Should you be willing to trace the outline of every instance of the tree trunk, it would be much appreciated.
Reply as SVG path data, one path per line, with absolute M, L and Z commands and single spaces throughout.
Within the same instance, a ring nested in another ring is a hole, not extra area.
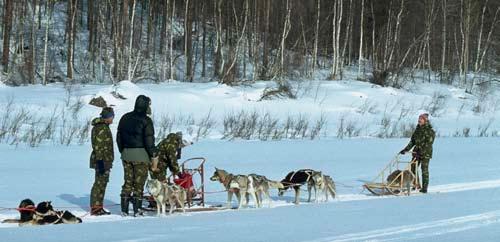
M 30 47 L 30 52 L 28 62 L 28 69 L 29 79 L 31 84 L 35 84 L 36 61 L 36 47 L 37 49 L 36 42 L 36 12 L 37 0 L 33 0 L 32 3 L 32 12 L 31 27 L 31 31 L 30 36 L 31 34 Z
M 133 80 L 135 68 L 134 69 L 133 71 L 132 66 L 132 59 L 133 53 L 132 48 L 133 40 L 134 28 L 135 10 L 136 4 L 136 0 L 131 0 L 133 1 L 132 8 L 132 14 L 130 23 L 131 23 L 130 29 L 129 42 L 128 61 L 128 80 L 131 81 Z
M 67 37 L 66 42 L 67 40 L 67 78 L 71 80 L 73 77 L 74 49 L 75 27 L 76 14 L 77 6 L 77 0 L 70 0 L 68 1 L 67 12 L 67 28 L 66 33 Z
M 319 34 L 320 20 L 321 4 L 321 0 L 317 0 L 317 7 L 316 12 L 317 10 L 316 23 L 315 33 L 314 46 L 313 57 L 312 64 L 312 68 L 311 77 L 314 77 L 316 66 L 318 51 Z
M 175 72 L 174 74 L 175 67 L 173 51 L 173 44 L 174 28 L 174 24 L 175 8 L 175 1 L 176 0 L 172 1 L 172 10 L 170 16 L 170 34 L 169 32 L 170 38 L 170 63 L 169 61 L 170 68 L 169 66 L 170 72 L 170 79 L 173 80 Z
M 48 0 L 46 3 L 47 6 L 48 4 L 48 14 L 46 23 L 45 34 L 44 54 L 43 67 L 43 71 L 44 75 L 43 76 L 43 80 L 42 84 L 45 85 L 47 84 L 47 61 L 48 41 L 48 36 L 50 25 L 52 19 L 52 15 L 54 6 L 53 0 Z
M 201 52 L 202 58 L 202 71 L 201 75 L 204 79 L 206 76 L 206 21 L 207 23 L 206 14 L 206 9 L 207 7 L 205 1 L 202 1 L 202 36 L 202 54 Z
M 153 25 L 153 15 L 154 7 L 151 6 L 154 4 L 154 0 L 148 0 L 147 2 L 148 12 L 147 31 L 146 44 L 145 57 L 149 59 L 150 55 L 149 50 L 152 48 L 150 48 Z
M 10 37 L 12 25 L 13 5 L 13 0 L 5 0 L 5 7 L 3 19 L 3 49 L 2 60 L 3 70 L 6 74 L 8 71 L 9 60 L 10 48 Z
M 446 70 L 445 69 L 447 46 L 447 31 L 446 27 L 447 23 L 447 10 L 448 12 L 447 5 L 447 0 L 442 0 L 443 21 L 442 26 L 442 46 L 441 65 L 441 82 L 445 81 L 444 80 Z
M 363 56 L 363 47 L 364 27 L 364 14 L 365 0 L 361 0 L 361 5 L 360 24 L 360 42 L 359 46 L 358 65 L 358 77 L 364 79 L 364 72 L 362 77 L 361 73 L 364 57 Z
M 192 60 L 193 62 L 192 49 L 192 7 L 193 3 L 191 2 L 194 0 L 186 0 L 185 5 L 186 3 L 185 10 L 185 16 L 184 35 L 185 39 L 184 54 L 186 59 L 185 74 L 185 80 L 191 82 L 193 81 Z
M 269 46 L 268 41 L 269 43 L 269 38 L 270 32 L 269 34 L 270 26 L 270 19 L 271 1 L 273 0 L 266 0 L 267 5 L 265 9 L 266 13 L 265 14 L 265 27 L 264 34 L 263 47 L 262 66 L 261 75 L 260 75 L 262 79 L 268 79 L 267 74 L 268 76 L 269 60 Z

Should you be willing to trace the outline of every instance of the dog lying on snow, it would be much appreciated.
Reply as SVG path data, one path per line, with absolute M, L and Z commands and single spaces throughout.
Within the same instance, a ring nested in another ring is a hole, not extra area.
M 169 204 L 169 214 L 173 213 L 174 208 L 180 206 L 183 212 L 185 212 L 185 205 L 187 198 L 187 192 L 181 187 L 177 185 L 170 185 L 166 183 L 161 182 L 156 179 L 152 179 L 147 182 L 146 186 L 148 190 L 153 197 L 156 203 L 157 209 L 157 215 L 165 214 L 166 210 L 166 205 Z
M 75 224 L 80 223 L 83 221 L 68 211 L 55 211 L 50 201 L 40 202 L 35 208 L 33 200 L 27 199 L 23 199 L 19 205 L 18 210 L 20 213 L 20 219 L 8 219 L 3 221 L 2 223 L 18 223 L 22 226 L 27 225 L 36 225 L 59 224 Z

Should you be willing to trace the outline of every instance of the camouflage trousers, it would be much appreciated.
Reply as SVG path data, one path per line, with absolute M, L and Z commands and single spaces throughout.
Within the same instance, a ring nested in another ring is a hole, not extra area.
M 148 174 L 148 163 L 123 161 L 124 173 L 124 183 L 122 187 L 121 193 L 121 197 L 129 198 L 132 197 L 142 198 L 144 187 Z
M 425 190 L 427 190 L 429 182 L 429 165 L 430 159 L 425 158 L 421 158 L 419 161 L 419 165 L 421 169 L 422 179 L 422 188 Z M 416 170 L 416 166 L 412 166 L 412 171 L 415 175 Z
M 151 179 L 156 179 L 163 182 L 164 181 L 166 180 L 166 174 L 167 164 L 164 162 L 159 161 L 157 166 L 158 168 L 158 170 L 157 171 L 153 171 L 151 165 L 149 168 L 150 175 Z
M 103 206 L 103 202 L 107 185 L 109 181 L 110 170 L 109 172 L 109 170 L 104 173 L 104 174 L 100 175 L 96 170 L 95 175 L 95 179 L 94 183 L 92 187 L 90 198 L 90 206 L 93 207 Z

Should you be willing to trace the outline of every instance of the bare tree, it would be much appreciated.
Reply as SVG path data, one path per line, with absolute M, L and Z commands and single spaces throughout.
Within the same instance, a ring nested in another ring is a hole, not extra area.
M 128 56 L 128 80 L 131 81 L 133 80 L 134 75 L 134 71 L 132 68 L 132 60 L 133 52 L 132 47 L 133 39 L 135 14 L 136 0 L 132 0 L 132 14 L 130 23 L 131 23 L 129 39 Z
M 321 11 L 321 0 L 317 0 L 317 7 L 316 12 L 317 10 L 316 23 L 315 33 L 314 46 L 314 50 L 312 64 L 312 69 L 311 76 L 314 76 L 316 66 L 318 51 L 319 32 Z
M 3 42 L 2 63 L 4 72 L 8 72 L 9 59 L 10 49 L 10 38 L 11 30 L 12 26 L 13 2 L 12 0 L 5 0 L 5 4 L 4 5 L 5 7 L 3 19 Z
M 75 34 L 76 34 L 75 22 L 77 10 L 77 0 L 70 0 L 68 1 L 67 12 L 67 24 L 66 33 L 67 39 L 66 37 L 67 45 L 67 75 L 68 79 L 73 79 L 73 75 L 74 53 Z
M 363 72 L 363 77 L 361 75 L 361 70 L 363 63 L 363 58 L 364 60 L 363 54 L 363 50 L 364 26 L 364 14 L 365 0 L 361 0 L 361 5 L 360 24 L 360 37 L 358 64 L 358 77 L 362 78 L 364 78 L 364 74 Z
M 192 30 L 193 16 L 192 18 L 193 5 L 192 0 L 185 0 L 184 31 L 184 39 L 185 37 L 184 45 L 184 55 L 186 59 L 185 64 L 185 80 L 192 82 L 193 80 L 193 72 L 192 67 L 193 69 L 192 61 L 193 63 L 192 48 Z
M 342 21 L 343 7 L 343 1 L 335 1 L 333 11 L 333 32 L 332 36 L 333 36 L 332 42 L 333 54 L 333 61 L 331 75 L 331 79 L 337 79 L 341 73 L 341 68 L 342 62 L 340 54 L 340 35 L 342 28 L 342 24 L 341 26 Z
M 43 80 L 42 84 L 45 85 L 47 84 L 47 60 L 48 42 L 48 38 L 49 30 L 52 18 L 54 5 L 54 1 L 52 0 L 48 0 L 46 3 L 47 6 L 48 4 L 48 11 L 49 9 L 47 16 L 45 32 L 44 50 L 43 65 Z

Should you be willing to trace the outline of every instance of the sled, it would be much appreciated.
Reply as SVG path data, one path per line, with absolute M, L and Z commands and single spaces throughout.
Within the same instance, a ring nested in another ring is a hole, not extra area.
M 403 181 L 409 178 L 404 177 L 406 172 L 402 172 L 398 175 L 391 181 L 386 180 L 388 176 L 397 170 L 405 171 L 409 171 L 411 178 L 411 186 L 410 190 L 416 190 L 420 188 L 419 180 L 418 167 L 418 161 L 413 155 L 411 160 L 409 161 L 402 160 L 399 154 L 393 159 L 392 159 L 372 181 L 364 184 L 363 186 L 363 190 L 365 189 L 374 195 L 378 196 L 391 195 L 402 195 L 411 193 L 405 185 Z M 413 173 L 411 167 L 414 166 L 418 168 L 415 169 L 415 173 Z
M 188 159 L 181 163 L 181 171 L 178 178 L 174 179 L 174 183 L 180 186 L 186 190 L 188 195 L 187 204 L 189 208 L 197 201 L 196 205 L 203 207 L 205 206 L 205 198 L 204 175 L 204 164 L 206 159 L 202 157 L 197 157 Z
M 167 178 L 168 183 L 172 184 L 172 182 L 178 185 L 186 191 L 187 195 L 186 206 L 187 204 L 186 212 L 207 211 L 215 210 L 218 208 L 205 207 L 205 199 L 204 176 L 204 164 L 206 159 L 202 157 L 194 157 L 196 158 L 191 158 L 184 161 L 180 164 L 180 171 L 177 178 L 173 178 L 173 182 L 170 174 Z M 147 195 L 146 199 L 149 203 L 149 207 L 142 207 L 146 211 L 156 211 L 156 203 L 151 195 Z M 174 211 L 182 211 L 177 209 Z

